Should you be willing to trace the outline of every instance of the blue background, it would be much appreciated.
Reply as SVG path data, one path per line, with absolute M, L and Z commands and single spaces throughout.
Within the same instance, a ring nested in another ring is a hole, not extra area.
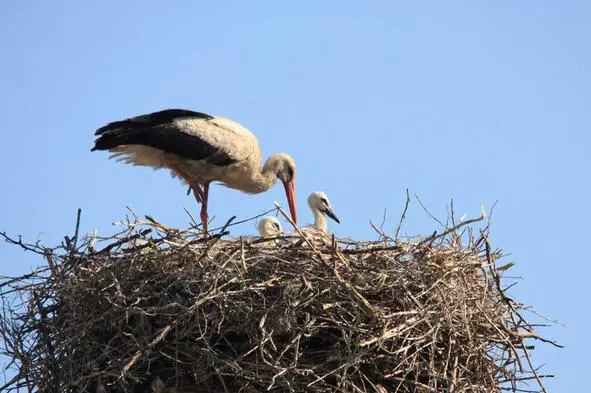
M 325 190 L 343 224 L 330 226 L 337 235 L 365 239 L 377 238 L 368 221 L 380 224 L 386 208 L 385 230 L 392 232 L 404 207 L 406 187 L 418 195 L 435 216 L 445 218 L 449 201 L 454 198 L 458 215 L 478 216 L 480 202 L 488 209 L 498 200 L 493 216 L 491 240 L 517 263 L 509 275 L 524 278 L 511 292 L 515 298 L 567 324 L 544 329 L 540 332 L 567 345 L 563 351 L 538 343 L 534 361 L 558 377 L 546 382 L 550 391 L 584 391 L 589 355 L 587 289 L 591 272 L 587 258 L 590 188 L 589 181 L 591 72 L 591 3 L 583 1 L 424 1 L 226 2 L 170 1 L 104 1 L 4 2 L 0 7 L 0 136 L 0 230 L 53 245 L 73 230 L 76 208 L 82 208 L 82 232 L 111 233 L 117 229 L 110 224 L 125 217 L 127 204 L 140 215 L 149 214 L 171 226 L 188 226 L 185 206 L 198 216 L 198 207 L 179 182 L 163 173 L 107 161 L 107 153 L 90 153 L 94 130 L 108 122 L 161 109 L 179 107 L 225 116 L 244 124 L 259 137 L 264 156 L 277 152 L 291 153 L 298 165 L 297 191 L 302 224 L 312 221 L 305 200 L 310 191 Z M 286 206 L 282 186 L 252 197 L 214 185 L 211 194 L 210 213 L 220 225 L 233 214 L 245 219 L 272 207 L 275 200 Z M 0 247 L 0 275 L 15 275 L 27 272 L 40 260 L 4 243 Z M 440 227 L 413 201 L 403 233 L 427 234 Z M 255 233 L 254 222 L 235 228 L 235 233 Z

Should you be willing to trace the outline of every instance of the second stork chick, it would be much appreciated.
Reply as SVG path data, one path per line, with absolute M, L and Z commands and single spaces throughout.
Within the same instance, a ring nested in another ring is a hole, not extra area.
M 325 235 L 328 233 L 328 228 L 326 215 L 338 223 L 340 223 L 340 221 L 333 209 L 331 204 L 326 194 L 320 191 L 317 191 L 310 194 L 308 198 L 308 204 L 314 216 L 314 224 L 305 226 L 301 230 L 305 233 L 313 233 Z

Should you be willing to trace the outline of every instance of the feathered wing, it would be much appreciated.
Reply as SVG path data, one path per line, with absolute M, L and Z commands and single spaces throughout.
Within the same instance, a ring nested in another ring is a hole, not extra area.
M 213 119 L 214 116 L 200 112 L 178 109 L 168 109 L 134 117 L 119 121 L 112 122 L 98 129 L 95 133 L 95 135 L 102 135 L 111 132 L 116 129 L 130 129 L 147 128 L 165 124 L 180 118 Z
M 126 162 L 138 165 L 159 166 L 162 160 L 163 153 L 172 153 L 182 157 L 197 161 L 204 160 L 207 164 L 219 166 L 226 166 L 246 158 L 252 153 L 241 141 L 255 137 L 248 130 L 236 123 L 226 119 L 214 117 L 204 113 L 175 109 L 171 109 L 110 123 L 94 132 L 98 137 L 92 150 L 110 150 L 117 157 Z

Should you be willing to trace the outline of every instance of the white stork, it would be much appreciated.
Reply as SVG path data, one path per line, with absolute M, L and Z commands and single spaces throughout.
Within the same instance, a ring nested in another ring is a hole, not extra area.
M 276 217 L 272 216 L 264 216 L 258 223 L 257 228 L 260 236 L 264 237 L 268 237 L 281 235 L 283 231 L 281 225 L 279 221 Z
M 338 223 L 340 223 L 340 221 L 336 215 L 328 198 L 324 192 L 317 191 L 310 194 L 308 198 L 308 204 L 314 216 L 314 224 L 306 226 L 302 228 L 303 233 L 310 232 L 323 235 L 327 235 L 327 222 L 326 215 Z
M 201 216 L 203 227 L 207 233 L 208 219 L 207 211 L 209 184 L 214 181 L 218 181 L 229 187 L 251 194 L 261 193 L 270 189 L 279 178 L 284 186 L 292 219 L 297 223 L 296 197 L 295 186 L 296 168 L 294 160 L 288 155 L 282 153 L 273 155 L 268 158 L 261 170 L 262 159 L 259 144 L 254 134 L 240 124 L 222 117 L 216 117 L 203 113 L 179 109 L 169 109 L 106 124 L 95 132 L 98 137 L 92 150 L 108 150 L 113 153 L 110 157 L 129 164 L 170 169 L 173 176 L 178 176 L 190 186 L 198 203 L 202 203 Z

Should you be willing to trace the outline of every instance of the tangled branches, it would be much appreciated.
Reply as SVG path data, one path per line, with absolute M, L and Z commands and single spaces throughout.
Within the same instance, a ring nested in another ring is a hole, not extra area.
M 226 240 L 219 236 L 203 238 L 198 231 L 172 229 L 150 218 L 125 222 L 126 230 L 104 241 L 109 244 L 98 249 L 92 236 L 81 243 L 76 236 L 53 250 L 23 243 L 4 234 L 4 239 L 43 256 L 48 264 L 27 275 L 0 281 L 3 305 L 0 325 L 5 345 L 4 351 L 18 374 L 1 389 L 52 392 L 142 392 L 453 392 L 544 391 L 542 378 L 532 363 L 529 353 L 533 347 L 526 340 L 544 341 L 523 316 L 526 308 L 506 295 L 500 278 L 503 268 L 496 265 L 501 253 L 492 249 L 485 229 L 463 243 L 460 231 L 465 223 L 420 240 L 400 242 L 386 237 L 379 242 L 333 241 L 313 244 L 297 235 L 292 239 L 246 239 Z

